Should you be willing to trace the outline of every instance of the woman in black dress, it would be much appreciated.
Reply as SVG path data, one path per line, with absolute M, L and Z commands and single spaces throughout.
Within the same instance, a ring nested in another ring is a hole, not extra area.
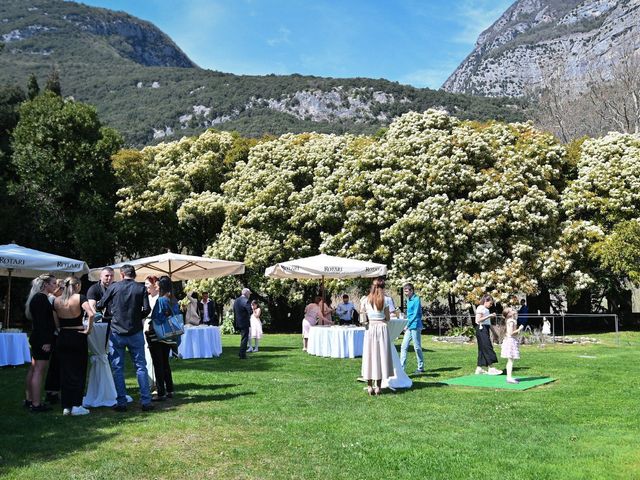
M 43 380 L 48 366 L 51 350 L 54 339 L 55 326 L 52 306 L 47 296 L 57 289 L 55 276 L 49 274 L 43 274 L 34 279 L 25 306 L 25 315 L 32 323 L 32 332 L 29 339 L 31 350 L 31 364 L 26 377 L 25 386 L 25 397 L 24 406 L 36 413 L 50 410 L 50 408 L 41 402 Z
M 72 276 L 65 279 L 63 294 L 54 300 L 53 306 L 56 314 L 56 320 L 59 331 L 57 346 L 60 368 L 61 403 L 63 410 L 63 415 L 85 415 L 90 412 L 82 404 L 86 380 L 88 360 L 88 335 L 92 329 L 95 312 L 86 296 L 80 294 L 81 284 L 77 278 Z M 87 320 L 86 325 L 82 321 L 86 313 Z

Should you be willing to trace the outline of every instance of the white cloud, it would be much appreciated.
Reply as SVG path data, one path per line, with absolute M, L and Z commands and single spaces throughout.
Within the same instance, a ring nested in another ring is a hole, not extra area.
M 397 80 L 403 84 L 408 84 L 420 88 L 424 88 L 439 89 L 449 76 L 455 69 L 459 65 L 455 62 L 448 62 L 438 66 L 437 68 L 429 68 L 419 69 L 405 74 Z
M 460 31 L 451 38 L 458 43 L 474 44 L 480 34 L 489 27 L 507 10 L 510 5 L 514 3 L 513 0 L 459 0 L 454 2 L 456 22 L 460 25 Z
M 272 47 L 283 44 L 290 44 L 290 37 L 291 31 L 285 27 L 279 27 L 277 35 L 271 38 L 267 39 L 267 44 Z

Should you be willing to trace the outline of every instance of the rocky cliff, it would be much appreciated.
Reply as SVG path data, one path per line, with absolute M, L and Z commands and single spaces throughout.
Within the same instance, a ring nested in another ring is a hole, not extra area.
M 578 90 L 582 89 L 589 82 L 590 77 L 606 75 L 622 56 L 628 56 L 640 51 L 640 0 L 518 0 L 489 28 L 479 36 L 474 50 L 444 83 L 443 89 L 452 92 L 491 96 L 522 96 L 528 91 L 542 86 L 551 77 Z
M 95 105 L 103 122 L 121 131 L 127 143 L 137 146 L 164 139 L 199 133 L 207 128 L 234 130 L 253 136 L 310 131 L 338 133 L 372 134 L 408 110 L 423 111 L 430 108 L 440 108 L 464 119 L 522 121 L 526 112 L 524 103 L 510 99 L 483 98 L 404 86 L 394 82 L 361 78 L 337 79 L 295 75 L 241 76 L 198 68 L 167 36 L 152 24 L 123 13 L 60 0 L 0 0 L 0 42 L 5 46 L 0 51 L 0 84 L 16 84 L 24 88 L 31 74 L 43 85 L 54 68 L 58 71 L 63 95 Z
M 56 48 L 73 50 L 73 44 L 80 44 L 85 48 L 84 54 L 92 57 L 98 52 L 127 59 L 144 66 L 179 67 L 195 67 L 194 63 L 181 51 L 169 37 L 152 24 L 131 16 L 123 12 L 116 12 L 105 9 L 90 7 L 73 2 L 44 0 L 3 0 L 0 5 L 0 40 L 10 52 L 49 57 L 53 54 Z M 41 48 L 46 44 L 48 48 Z

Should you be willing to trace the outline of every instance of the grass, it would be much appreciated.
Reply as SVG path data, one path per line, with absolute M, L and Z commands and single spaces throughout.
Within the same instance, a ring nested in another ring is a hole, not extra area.
M 638 399 L 640 375 L 637 346 L 640 334 L 624 332 L 619 348 L 612 334 L 599 335 L 602 344 L 582 346 L 571 345 L 523 346 L 515 375 L 549 375 L 557 381 L 525 392 L 446 386 L 440 381 L 474 371 L 475 345 L 442 345 L 423 337 L 427 373 L 414 378 L 414 388 L 378 397 L 367 397 L 357 379 L 361 360 L 317 358 L 301 352 L 299 335 L 267 335 L 259 352 L 243 363 L 237 357 L 238 336 L 223 336 L 224 355 L 218 359 L 173 361 L 177 396 L 152 413 L 142 413 L 137 405 L 124 414 L 96 408 L 86 417 L 63 417 L 59 410 L 34 416 L 20 406 L 25 367 L 0 369 L 0 479 L 206 479 L 281 479 L 439 478 L 452 479 L 640 479 L 640 415 Z M 126 381 L 135 399 L 138 393 L 131 370 Z M 415 370 L 415 358 L 411 352 L 408 370 Z

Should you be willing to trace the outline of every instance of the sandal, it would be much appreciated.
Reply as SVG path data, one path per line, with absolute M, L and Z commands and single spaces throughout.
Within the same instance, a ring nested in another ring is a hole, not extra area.
M 368 386 L 367 389 L 368 395 L 371 396 L 374 394 L 374 390 L 372 386 Z
M 381 394 L 381 388 L 378 386 L 376 386 L 374 390 L 374 394 L 377 396 Z

